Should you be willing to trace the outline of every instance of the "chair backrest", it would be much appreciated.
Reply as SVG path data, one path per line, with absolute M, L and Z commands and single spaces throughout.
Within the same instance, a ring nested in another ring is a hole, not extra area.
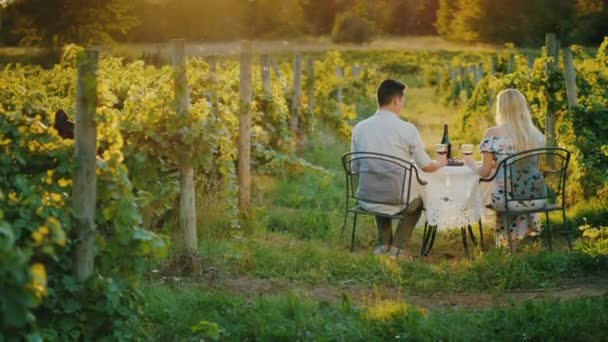
M 497 167 L 496 173 L 502 173 L 503 179 L 498 181 L 504 182 L 504 190 L 507 196 L 505 196 L 507 207 L 509 202 L 539 200 L 543 200 L 549 203 L 565 203 L 565 188 L 567 169 L 570 158 L 570 152 L 566 149 L 554 147 L 547 147 L 523 151 L 515 154 L 504 159 Z
M 342 155 L 342 164 L 345 172 L 346 182 L 346 192 L 347 200 L 350 199 L 372 203 L 392 205 L 407 205 L 410 201 L 410 197 L 412 182 L 417 182 L 420 184 L 425 184 L 419 177 L 418 172 L 413 163 L 399 158 L 384 154 L 371 152 L 353 152 Z

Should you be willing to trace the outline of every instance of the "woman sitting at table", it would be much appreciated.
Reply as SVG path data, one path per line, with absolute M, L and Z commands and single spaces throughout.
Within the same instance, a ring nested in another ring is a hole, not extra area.
M 533 123 L 524 94 L 515 89 L 506 89 L 497 95 L 497 104 L 496 121 L 498 125 L 488 129 L 480 145 L 480 150 L 482 157 L 481 167 L 470 157 L 465 157 L 465 164 L 470 167 L 482 177 L 488 177 L 502 160 L 515 153 L 545 146 L 546 140 L 544 136 Z M 516 198 L 522 198 L 526 196 L 537 197 L 546 196 L 546 187 L 542 176 L 534 164 L 529 164 L 525 167 L 513 168 L 514 175 L 509 178 L 516 184 L 506 184 L 510 189 L 504 189 L 504 172 L 499 172 L 496 177 L 495 188 L 492 194 L 492 202 L 495 209 L 504 210 L 505 202 L 505 193 L 515 190 Z M 536 236 L 540 231 L 540 220 L 538 214 L 526 214 L 507 217 L 507 222 L 514 242 L 527 236 Z M 497 211 L 496 238 L 497 245 L 505 245 L 508 237 L 505 230 L 503 213 Z M 509 203 L 509 210 L 520 210 L 536 204 L 531 201 L 517 201 Z

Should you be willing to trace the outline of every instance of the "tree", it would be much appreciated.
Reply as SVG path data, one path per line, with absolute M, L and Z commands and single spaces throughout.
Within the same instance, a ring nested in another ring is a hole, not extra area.
M 391 7 L 391 12 L 390 19 L 385 29 L 388 33 L 401 35 L 432 34 L 436 34 L 435 22 L 437 21 L 437 12 L 439 4 L 439 0 L 392 0 Z
M 439 7 L 437 11 L 437 20 L 435 25 L 437 30 L 437 32 L 440 36 L 448 38 L 452 38 L 453 36 L 451 29 L 452 21 L 454 20 L 454 16 L 457 9 L 457 0 L 439 0 Z
M 449 27 L 451 32 L 458 40 L 467 41 L 479 41 L 481 37 L 480 22 L 483 13 L 482 8 L 484 0 L 459 0 L 457 3 L 457 10 L 452 21 L 451 22 Z
M 124 0 L 96 0 L 92 1 L 78 0 L 17 0 L 9 6 L 16 14 L 13 32 L 21 37 L 21 45 L 62 45 L 68 43 L 91 44 L 106 44 L 114 42 L 116 38 L 124 35 L 132 28 L 138 24 L 138 19 L 131 14 L 132 7 L 131 2 Z

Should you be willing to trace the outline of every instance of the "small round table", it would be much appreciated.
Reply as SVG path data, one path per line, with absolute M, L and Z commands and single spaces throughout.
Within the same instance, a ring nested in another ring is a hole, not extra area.
M 427 254 L 432 247 L 435 231 L 453 228 L 460 228 L 462 233 L 465 252 L 468 257 L 468 251 L 465 228 L 467 227 L 473 243 L 476 243 L 472 231 L 471 225 L 480 221 L 486 205 L 490 199 L 492 186 L 489 182 L 481 185 L 479 181 L 480 177 L 470 168 L 466 166 L 447 166 L 431 173 L 421 172 L 421 178 L 427 182 L 421 194 L 424 204 L 428 227 L 426 225 L 423 240 L 422 253 Z

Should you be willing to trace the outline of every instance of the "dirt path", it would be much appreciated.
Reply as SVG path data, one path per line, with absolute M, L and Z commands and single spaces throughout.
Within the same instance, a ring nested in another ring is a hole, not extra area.
M 528 300 L 537 300 L 549 298 L 560 299 L 583 297 L 608 296 L 608 278 L 599 277 L 562 280 L 557 287 L 550 288 L 519 290 L 494 294 L 490 293 L 463 293 L 420 295 L 408 294 L 399 288 L 384 286 L 374 287 L 358 285 L 347 285 L 331 286 L 327 285 L 315 286 L 303 283 L 238 276 L 221 275 L 213 272 L 202 279 L 203 285 L 210 288 L 228 292 L 247 298 L 251 298 L 261 295 L 267 295 L 291 292 L 311 300 L 336 304 L 341 302 L 345 294 L 353 304 L 367 305 L 387 300 L 402 301 L 430 310 L 447 309 L 476 309 L 498 305 L 503 305 L 513 302 L 522 302 Z

